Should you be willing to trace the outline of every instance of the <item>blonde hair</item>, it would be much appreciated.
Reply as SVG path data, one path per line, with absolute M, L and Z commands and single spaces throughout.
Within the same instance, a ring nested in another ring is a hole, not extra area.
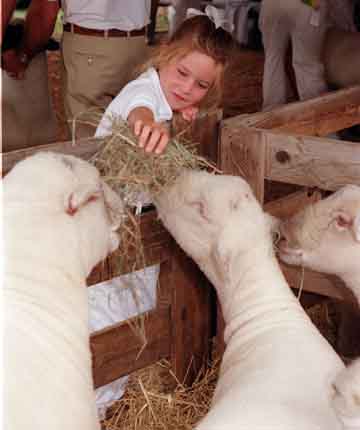
M 215 25 L 207 16 L 199 15 L 184 21 L 177 31 L 173 35 L 170 39 L 161 45 L 150 60 L 141 67 L 142 71 L 146 70 L 149 67 L 153 67 L 158 70 L 167 65 L 188 55 L 190 52 L 197 51 L 212 58 L 218 67 L 218 72 L 214 81 L 209 90 L 200 104 L 199 108 L 208 110 L 220 106 L 223 98 L 224 76 L 225 71 L 229 64 L 231 56 L 231 52 L 234 46 L 233 40 L 231 35 L 221 28 L 216 29 Z

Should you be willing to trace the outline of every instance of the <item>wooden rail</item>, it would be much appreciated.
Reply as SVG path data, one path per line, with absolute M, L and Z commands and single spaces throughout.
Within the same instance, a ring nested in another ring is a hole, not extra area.
M 325 95 L 308 101 L 293 103 L 267 112 L 231 118 L 223 121 L 221 128 L 220 167 L 225 173 L 242 176 L 249 182 L 260 202 L 264 202 L 265 181 L 270 180 L 310 187 L 317 187 L 324 190 L 335 190 L 343 185 L 351 183 L 360 185 L 360 143 L 338 140 L 327 135 L 347 127 L 360 123 L 360 87 L 357 86 Z M 347 294 L 341 282 L 334 278 L 305 270 L 304 290 L 339 298 L 346 296 Z M 268 208 L 277 209 L 277 216 L 289 216 L 291 211 L 299 209 L 306 199 L 292 200 L 290 211 L 287 203 L 291 201 L 291 196 L 281 202 L 271 201 Z M 300 269 L 292 268 L 282 264 L 284 272 L 291 286 L 298 288 L 301 276 Z

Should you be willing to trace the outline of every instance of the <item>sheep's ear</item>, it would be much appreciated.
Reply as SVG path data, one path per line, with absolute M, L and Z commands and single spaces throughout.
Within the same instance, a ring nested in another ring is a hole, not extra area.
M 354 216 L 344 211 L 340 210 L 335 212 L 334 217 L 336 227 L 339 231 L 343 231 L 348 230 L 352 233 L 356 241 L 360 242 L 360 214 L 357 214 L 354 218 Z
M 80 185 L 67 195 L 65 196 L 64 207 L 66 213 L 72 216 L 82 207 L 89 203 L 94 201 L 101 197 L 102 191 L 100 186 L 84 184 L 85 185 Z

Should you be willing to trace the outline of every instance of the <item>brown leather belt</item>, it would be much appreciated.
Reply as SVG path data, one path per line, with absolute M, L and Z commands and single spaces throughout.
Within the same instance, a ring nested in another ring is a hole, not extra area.
M 100 30 L 96 29 L 91 29 L 79 26 L 75 24 L 70 23 L 66 23 L 63 27 L 64 31 L 82 35 L 94 36 L 107 38 L 108 37 L 132 37 L 145 35 L 145 27 L 138 29 L 129 31 L 125 31 L 117 29 Z

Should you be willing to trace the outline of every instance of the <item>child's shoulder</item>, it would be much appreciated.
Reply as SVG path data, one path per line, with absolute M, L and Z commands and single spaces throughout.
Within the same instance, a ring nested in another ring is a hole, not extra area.
M 123 93 L 132 93 L 133 91 L 137 91 L 141 90 L 146 92 L 146 93 L 155 91 L 157 92 L 159 85 L 159 79 L 157 71 L 152 67 L 151 67 L 138 76 L 137 78 L 131 81 L 123 87 L 119 95 Z
M 147 69 L 138 76 L 135 80 L 130 82 L 130 83 L 133 82 L 152 81 L 157 81 L 158 79 L 158 73 L 154 67 L 150 67 Z
M 141 100 L 157 100 L 159 97 L 159 80 L 157 72 L 154 68 L 151 67 L 142 73 L 135 79 L 127 83 L 120 91 L 110 104 L 109 107 L 113 110 L 122 110 L 124 106 L 131 105 L 140 99 Z

